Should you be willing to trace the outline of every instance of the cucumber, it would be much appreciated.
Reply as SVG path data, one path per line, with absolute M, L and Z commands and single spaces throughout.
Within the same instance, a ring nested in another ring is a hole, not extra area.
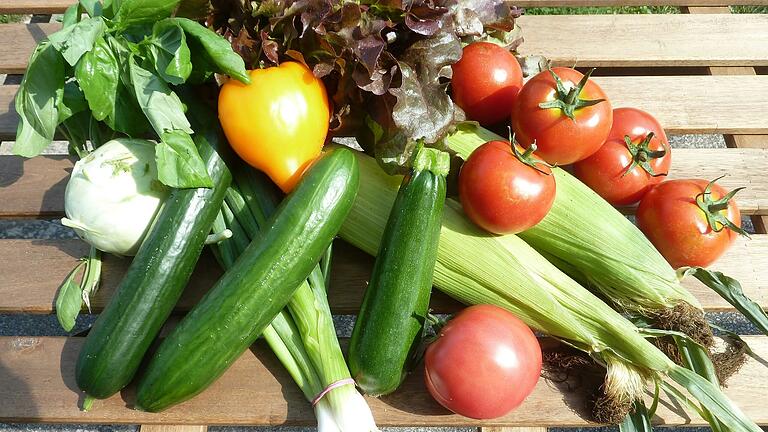
M 194 140 L 214 184 L 214 188 L 176 189 L 172 191 L 156 217 L 152 227 L 128 269 L 116 292 L 92 327 L 80 352 L 76 365 L 76 380 L 78 387 L 86 393 L 84 409 L 88 409 L 94 398 L 104 399 L 116 393 L 130 382 L 151 343 L 174 308 L 199 258 L 206 238 L 223 201 L 226 190 L 231 182 L 231 174 L 218 152 L 228 148 L 220 131 L 198 123 Z M 206 120 L 206 124 L 218 124 L 212 111 Z
M 306 172 L 294 191 L 286 197 L 259 233 L 234 264 L 159 346 L 139 381 L 136 408 L 147 411 L 156 412 L 186 400 L 200 393 L 220 376 L 258 337 L 264 329 L 287 304 L 302 281 L 306 279 L 337 233 L 353 204 L 358 189 L 359 175 L 356 158 L 350 149 L 338 148 L 321 156 Z
M 370 280 L 350 341 L 348 360 L 350 371 L 357 384 L 365 393 L 375 396 L 391 393 L 398 388 L 417 356 L 421 342 L 430 297 L 444 202 L 446 197 L 446 178 L 449 162 L 448 155 L 433 149 L 422 149 L 419 153 L 410 174 L 404 177 L 387 222 Z

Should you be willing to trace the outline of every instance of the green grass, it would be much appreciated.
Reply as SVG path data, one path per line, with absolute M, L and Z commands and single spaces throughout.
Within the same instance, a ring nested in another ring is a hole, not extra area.
M 768 14 L 768 6 L 730 6 L 732 13 L 737 13 L 742 14 L 746 13 L 753 14 Z
M 0 14 L 0 24 L 13 23 L 20 22 L 22 19 L 22 15 L 14 15 Z

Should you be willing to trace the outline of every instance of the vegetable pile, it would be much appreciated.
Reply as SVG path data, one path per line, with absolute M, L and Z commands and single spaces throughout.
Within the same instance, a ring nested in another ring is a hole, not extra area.
M 15 151 L 29 157 L 39 153 L 60 129 L 79 158 L 67 188 L 65 225 L 72 227 L 93 249 L 66 279 L 55 301 L 60 322 L 68 331 L 98 285 L 101 251 L 134 257 L 120 286 L 88 334 L 76 366 L 77 385 L 86 395 L 83 410 L 137 380 L 135 408 L 156 413 L 200 394 L 262 335 L 313 407 L 321 431 L 377 430 L 374 419 L 358 388 L 372 397 L 392 393 L 424 358 L 426 388 L 441 405 L 461 415 L 483 419 L 500 417 L 519 406 L 536 386 L 542 368 L 563 367 L 562 355 L 578 358 L 602 375 L 589 397 L 594 420 L 607 423 L 650 424 L 661 389 L 696 411 L 717 430 L 760 431 L 721 391 L 718 369 L 733 368 L 711 360 L 714 338 L 698 302 L 679 282 L 689 274 L 708 284 L 767 332 L 768 315 L 742 294 L 738 281 L 707 269 L 743 231 L 733 194 L 704 179 L 662 181 L 671 169 L 671 150 L 662 127 L 650 114 L 634 108 L 616 108 L 588 73 L 562 67 L 533 71 L 512 52 L 523 40 L 514 20 L 522 11 L 501 0 L 331 2 L 326 0 L 276 1 L 82 0 L 66 12 L 63 29 L 38 45 L 16 99 L 21 118 Z M 377 258 L 345 358 L 334 330 L 328 299 L 333 238 L 337 236 Z M 166 337 L 150 350 L 184 289 L 205 245 L 209 246 L 225 274 Z M 428 311 L 432 285 L 469 306 L 447 323 Z M 541 349 L 532 328 L 562 342 L 557 353 Z M 639 203 L 636 227 L 614 207 Z M 328 142 L 339 137 L 355 137 L 363 152 Z M 656 401 L 646 408 L 642 394 L 655 387 Z M 507 140 L 480 125 L 510 133 Z M 575 177 L 558 166 L 571 163 Z

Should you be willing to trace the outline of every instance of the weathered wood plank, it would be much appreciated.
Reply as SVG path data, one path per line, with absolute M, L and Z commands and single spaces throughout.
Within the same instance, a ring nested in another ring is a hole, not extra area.
M 768 61 L 768 15 L 689 15 L 662 14 L 658 15 L 622 15 L 524 16 L 519 20 L 526 41 L 520 48 L 520 53 L 545 55 L 557 64 L 570 66 L 575 64 L 582 67 L 619 66 L 728 66 L 765 65 Z
M 0 218 L 32 218 L 63 216 L 63 196 L 67 177 L 71 170 L 72 160 L 63 156 L 45 156 L 26 160 L 15 156 L 0 156 Z M 727 173 L 727 176 L 718 182 L 727 189 L 743 186 L 748 187 L 735 196 L 743 214 L 768 214 L 768 178 L 765 174 L 768 170 L 768 149 L 746 149 L 675 149 L 673 155 L 673 165 L 670 178 L 696 178 L 713 179 Z M 768 144 L 768 138 L 763 139 Z
M 768 112 L 768 75 L 746 76 L 642 76 L 596 77 L 595 81 L 604 89 L 615 107 L 634 106 L 653 113 L 670 134 L 697 133 L 761 134 L 768 134 L 768 125 L 764 113 Z M 0 86 L 0 140 L 14 140 L 18 119 L 13 102 L 18 86 Z
M 140 432 L 207 432 L 209 426 L 203 425 L 141 425 Z
M 726 134 L 724 138 L 727 146 L 733 148 L 759 148 L 764 149 L 768 148 L 768 135 L 738 135 Z M 711 67 L 707 69 L 711 75 L 738 75 L 745 76 L 756 75 L 756 70 L 751 67 Z M 692 14 L 714 14 L 731 13 L 728 7 L 692 7 L 690 6 L 683 9 L 683 11 Z M 755 228 L 756 232 L 763 233 L 768 232 L 768 217 L 764 216 L 752 216 L 752 221 Z
M 540 15 L 522 16 L 519 21 L 525 36 L 525 42 L 520 49 L 520 53 L 545 55 L 559 65 L 603 66 L 768 66 L 768 14 L 710 15 L 660 14 L 656 15 Z M 0 26 L 0 40 L 14 40 L 0 54 L 0 73 L 23 73 L 35 44 L 48 34 L 57 30 L 61 25 L 54 24 L 11 24 Z
M 61 13 L 68 7 L 77 2 L 72 0 L 0 0 L 0 13 L 7 14 L 48 14 Z
M 51 313 L 54 308 L 54 298 L 59 284 L 74 266 L 77 259 L 87 253 L 87 244 L 78 240 L 0 240 L 0 301 L 0 313 Z M 717 262 L 711 267 L 737 279 L 741 282 L 744 292 L 763 307 L 768 307 L 768 235 L 755 235 L 750 239 L 742 238 Z M 351 246 L 339 240 L 335 246 L 332 277 L 329 292 L 329 301 L 334 313 L 353 314 L 358 312 L 373 264 L 373 259 Z M 214 283 L 221 275 L 221 270 L 213 258 L 206 252 L 201 259 L 177 308 L 178 312 L 189 310 Z M 101 288 L 92 300 L 93 311 L 100 311 L 112 295 L 129 265 L 129 260 L 110 256 L 105 257 Z M 692 277 L 682 282 L 700 301 L 707 311 L 733 311 L 732 306 Z M 431 305 L 436 312 L 454 312 L 462 306 L 436 290 Z
M 312 425 L 316 423 L 311 407 L 274 357 L 261 342 L 243 354 L 223 376 L 201 395 L 159 414 L 154 414 L 133 410 L 134 390 L 130 387 L 119 394 L 103 401 L 97 401 L 90 412 L 81 412 L 77 406 L 82 395 L 75 389 L 74 366 L 83 338 L 41 337 L 2 337 L 0 341 L 0 367 L 4 369 L 0 377 L 0 421 L 9 422 L 186 424 Z M 418 368 L 394 394 L 377 399 L 367 398 L 378 426 L 590 426 L 579 414 L 584 409 L 582 395 L 542 379 L 533 392 L 520 408 L 501 418 L 489 421 L 478 421 L 452 414 L 433 401 L 425 389 L 422 369 Z M 768 337 L 746 337 L 756 355 L 731 380 L 725 392 L 748 417 L 759 424 L 768 424 L 768 410 L 763 409 L 766 378 L 765 367 L 768 356 Z M 678 405 L 663 394 L 654 420 L 657 424 L 696 426 L 705 424 L 697 415 L 681 413 Z

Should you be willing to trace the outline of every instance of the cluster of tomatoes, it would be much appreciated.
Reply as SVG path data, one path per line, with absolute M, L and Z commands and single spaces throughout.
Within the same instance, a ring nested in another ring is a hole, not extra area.
M 492 43 L 478 42 L 465 47 L 462 59 L 453 66 L 452 93 L 454 100 L 471 119 L 487 127 L 510 121 L 514 134 L 509 141 L 490 141 L 477 148 L 466 160 L 459 173 L 459 195 L 466 215 L 484 230 L 498 234 L 519 233 L 534 226 L 546 216 L 555 201 L 556 191 L 555 166 L 569 165 L 574 175 L 615 207 L 640 203 L 636 213 L 638 226 L 673 267 L 707 266 L 723 253 L 741 230 L 739 210 L 731 199 L 738 189 L 728 193 L 713 182 L 695 179 L 662 181 L 671 168 L 671 149 L 663 128 L 653 116 L 636 108 L 613 108 L 602 89 L 585 75 L 571 68 L 555 68 L 541 72 L 523 84 L 522 71 L 515 57 L 505 49 Z M 499 417 L 518 406 L 533 391 L 541 370 L 541 352 L 535 336 L 521 321 L 505 310 L 494 306 L 480 305 L 465 309 L 438 333 L 440 337 L 426 351 L 425 376 L 428 389 L 438 402 L 455 412 L 470 417 L 484 419 Z
M 736 191 L 729 193 L 713 182 L 697 179 L 661 181 L 669 174 L 672 153 L 662 126 L 651 114 L 635 108 L 613 108 L 604 92 L 589 76 L 570 68 L 556 67 L 539 73 L 523 84 L 522 71 L 515 57 L 505 49 L 492 43 L 478 42 L 465 47 L 462 59 L 453 66 L 452 92 L 455 101 L 470 118 L 487 127 L 510 121 L 515 144 L 504 141 L 492 141 L 481 146 L 472 153 L 462 168 L 459 179 L 459 193 L 466 215 L 481 227 L 496 234 L 518 233 L 535 225 L 545 217 L 555 201 L 556 186 L 551 167 L 569 165 L 572 173 L 613 206 L 626 206 L 640 202 L 637 211 L 637 225 L 673 267 L 708 266 L 726 250 L 739 234 L 747 234 L 740 228 L 740 212 L 731 198 Z

